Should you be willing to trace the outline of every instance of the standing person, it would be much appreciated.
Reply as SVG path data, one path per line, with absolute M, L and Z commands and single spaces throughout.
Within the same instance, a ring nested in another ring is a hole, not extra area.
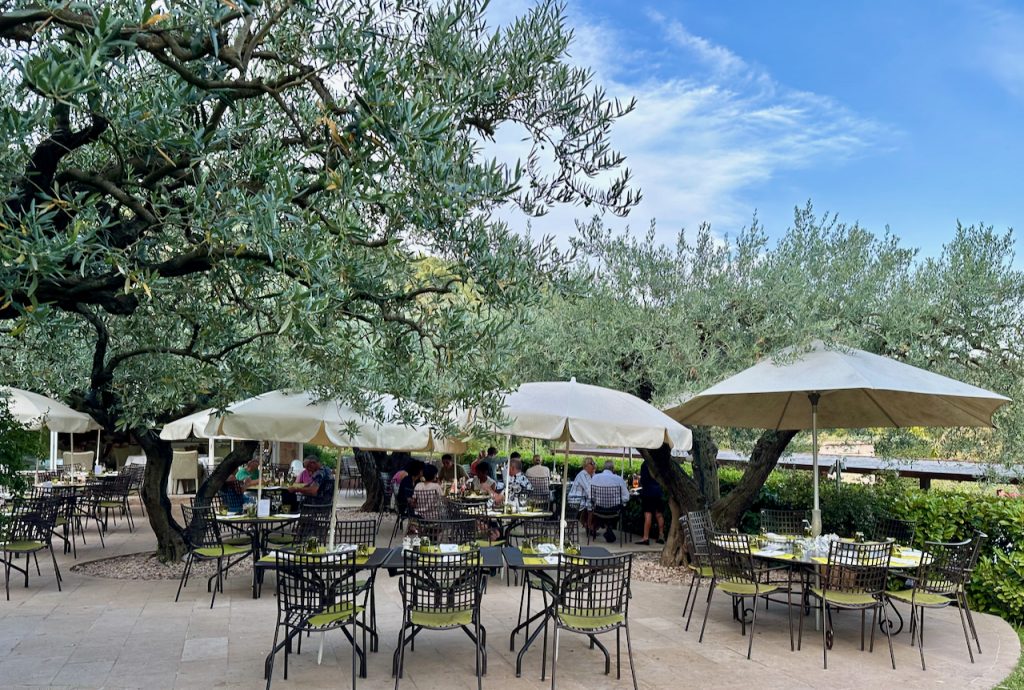
M 640 490 L 641 506 L 644 513 L 643 539 L 637 543 L 645 546 L 650 544 L 650 529 L 652 525 L 652 515 L 657 517 L 658 535 L 657 544 L 665 544 L 664 507 L 663 491 L 660 485 L 651 474 L 649 460 L 645 459 L 640 468 Z
M 584 460 L 582 468 L 575 477 L 567 495 L 567 500 L 579 506 L 581 524 L 588 530 L 590 536 L 594 536 L 590 523 L 590 490 L 592 479 L 596 470 L 596 465 L 594 459 L 588 456 Z
M 438 473 L 438 480 L 443 485 L 450 485 L 454 482 L 460 481 L 463 479 L 468 479 L 468 474 L 462 466 L 455 463 L 453 455 L 449 453 L 444 453 L 441 458 L 441 466 Z
M 606 459 L 602 472 L 594 476 L 591 482 L 591 491 L 595 487 L 612 487 L 618 489 L 618 504 L 613 504 L 596 506 L 592 508 L 620 509 L 628 503 L 630 498 L 629 489 L 623 478 L 615 473 L 615 461 Z M 608 524 L 604 537 L 608 543 L 613 543 L 616 539 L 614 532 L 610 524 Z M 597 527 L 591 519 L 591 530 L 595 532 Z

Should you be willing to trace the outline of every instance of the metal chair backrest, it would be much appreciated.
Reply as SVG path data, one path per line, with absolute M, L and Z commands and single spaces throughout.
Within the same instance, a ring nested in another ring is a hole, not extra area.
M 605 514 L 618 513 L 623 508 L 621 493 L 619 487 L 599 486 L 591 485 L 591 502 L 595 514 Z
M 873 538 L 878 541 L 883 541 L 887 539 L 893 539 L 897 544 L 908 545 L 913 544 L 916 528 L 916 522 L 889 517 L 883 517 L 876 520 L 874 525 Z
M 760 524 L 762 531 L 782 535 L 804 535 L 805 529 L 810 523 L 810 515 L 809 511 L 791 510 L 777 510 L 765 509 L 760 511 Z
M 826 567 L 822 573 L 821 586 L 825 591 L 865 593 L 878 596 L 886 590 L 892 546 L 892 542 L 877 542 L 855 543 L 839 541 L 831 541 Z
M 335 526 L 335 544 L 349 544 L 371 546 L 375 544 L 378 528 L 376 520 L 372 519 L 359 519 L 355 520 L 337 520 Z
M 546 541 L 552 543 L 557 543 L 560 537 L 561 532 L 559 520 L 527 520 L 522 523 L 523 537 L 527 539 Z M 574 521 L 566 523 L 565 539 L 567 543 L 579 543 L 579 523 Z
M 463 502 L 452 499 L 448 499 L 448 513 L 452 519 L 456 519 L 468 517 L 485 517 L 487 508 L 485 502 L 475 501 L 467 501 Z
M 7 527 L 7 536 L 5 540 L 9 542 L 31 541 L 49 543 L 59 510 L 64 502 L 63 498 L 50 496 L 41 496 L 33 498 L 22 498 L 14 504 Z
M 708 543 L 709 536 L 715 530 L 711 517 L 710 511 L 704 510 L 702 511 L 692 511 L 687 513 L 686 517 L 692 553 L 698 565 L 710 566 Z
M 558 557 L 556 588 L 556 608 L 559 615 L 587 617 L 604 617 L 610 614 L 628 614 L 628 607 L 633 553 L 604 557 L 567 556 L 563 554 Z
M 411 509 L 416 516 L 430 520 L 442 520 L 450 517 L 447 503 L 441 494 L 435 491 L 429 490 L 422 490 L 420 491 L 414 491 L 412 502 L 415 506 Z
M 341 610 L 356 610 L 356 598 L 359 588 L 355 586 L 355 552 L 324 554 L 305 554 L 277 551 L 275 559 L 277 582 L 278 606 L 280 613 L 301 627 L 304 619 L 326 612 L 332 607 L 337 607 Z
M 970 573 L 971 563 L 975 548 L 973 539 L 959 542 L 926 542 L 922 561 L 915 579 L 915 585 L 920 590 L 933 593 L 954 595 L 963 589 Z
M 472 547 L 467 551 L 454 554 L 424 553 L 409 550 L 403 552 L 403 574 L 399 580 L 399 588 L 407 621 L 415 613 L 436 614 L 438 617 L 473 610 L 478 612 L 483 589 L 479 550 Z
M 712 531 L 708 536 L 708 551 L 709 563 L 716 581 L 720 583 L 725 582 L 744 584 L 756 583 L 757 579 L 754 570 L 753 559 L 750 548 L 749 535 L 741 533 L 727 533 Z
M 444 543 L 451 544 L 472 544 L 477 541 L 479 533 L 478 519 L 472 518 L 462 518 L 460 519 L 451 519 L 435 520 L 419 519 L 418 524 L 419 535 L 430 538 L 434 544 Z
M 329 534 L 332 504 L 315 504 L 303 503 L 300 509 L 299 519 L 294 523 L 293 535 L 297 543 L 302 543 L 311 538 L 315 538 L 320 544 L 327 543 Z
M 194 507 L 182 505 L 181 508 L 184 520 L 186 524 L 184 534 L 186 542 L 193 548 L 216 547 L 221 546 L 221 533 L 215 517 L 214 509 L 208 506 Z

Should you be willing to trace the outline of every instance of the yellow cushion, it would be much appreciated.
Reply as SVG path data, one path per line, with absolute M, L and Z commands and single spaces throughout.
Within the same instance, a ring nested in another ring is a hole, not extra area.
M 471 608 L 463 610 L 438 612 L 412 611 L 410 617 L 412 624 L 429 628 L 446 628 L 472 625 L 473 621 L 472 618 L 473 612 Z
M 310 617 L 308 620 L 309 625 L 313 627 L 325 627 L 338 621 L 347 619 L 362 612 L 363 608 L 358 606 L 354 607 L 348 603 L 341 603 L 330 606 L 320 613 Z
M 246 546 L 239 546 L 227 544 L 218 547 L 202 547 L 195 549 L 195 553 L 203 557 L 210 558 L 215 558 L 238 555 L 249 552 L 250 549 Z
M 722 591 L 731 595 L 742 596 L 754 596 L 770 594 L 775 592 L 782 588 L 778 585 L 762 584 L 747 582 L 720 581 L 715 586 Z
M 122 503 L 118 501 L 100 501 L 98 505 L 103 508 L 118 508 L 122 506 Z
M 819 588 L 811 588 L 811 593 L 818 598 L 824 598 L 827 603 L 831 605 L 842 606 L 868 606 L 877 604 L 879 600 L 870 594 L 859 592 L 824 591 Z
M 27 552 L 40 550 L 46 547 L 45 543 L 37 541 L 15 541 L 2 544 L 2 550 L 9 552 Z
M 583 615 L 566 613 L 559 613 L 558 618 L 561 624 L 572 629 L 590 631 L 613 627 L 624 622 L 625 618 L 624 614 L 607 609 L 602 609 L 587 613 Z
M 952 603 L 952 600 L 946 596 L 941 594 L 923 591 L 917 591 L 916 596 L 913 589 L 906 589 L 902 590 L 885 592 L 887 597 L 909 604 L 913 603 L 917 605 L 929 607 L 939 607 L 946 606 Z

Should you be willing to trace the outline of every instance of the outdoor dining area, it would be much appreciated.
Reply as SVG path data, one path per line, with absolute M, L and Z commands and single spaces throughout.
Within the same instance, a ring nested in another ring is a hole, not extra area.
M 891 672 L 907 687 L 929 687 L 950 674 L 982 686 L 1016 663 L 1013 631 L 996 617 L 972 614 L 966 596 L 986 535 L 974 532 L 947 542 L 922 541 L 917 525 L 896 515 L 877 520 L 871 533 L 834 534 L 822 523 L 817 488 L 805 511 L 762 511 L 752 534 L 716 522 L 712 510 L 690 511 L 679 517 L 688 578 L 669 585 L 637 577 L 639 552 L 626 540 L 592 541 L 598 485 L 585 500 L 571 496 L 568 444 L 688 451 L 693 436 L 679 418 L 697 424 L 726 424 L 716 415 L 734 395 L 730 421 L 759 428 L 811 428 L 816 450 L 818 424 L 838 425 L 832 405 L 845 410 L 851 426 L 864 423 L 857 410 L 898 425 L 918 408 L 906 395 L 948 396 L 947 418 L 928 418 L 934 424 L 982 424 L 1005 399 L 969 386 L 911 394 L 903 384 L 895 408 L 861 373 L 857 386 L 841 387 L 818 375 L 814 389 L 789 370 L 776 378 L 795 392 L 747 390 L 731 379 L 665 413 L 626 393 L 570 381 L 525 384 L 505 397 L 501 419 L 468 419 L 491 434 L 545 441 L 565 448 L 565 487 L 555 498 L 546 484 L 534 488 L 520 458 L 508 459 L 501 482 L 439 484 L 437 464 L 414 461 L 397 477 L 384 476 L 385 497 L 376 513 L 353 512 L 359 495 L 345 494 L 331 470 L 312 462 L 308 484 L 271 484 L 262 452 L 239 470 L 238 503 L 225 492 L 178 499 L 187 552 L 175 582 L 121 587 L 116 595 L 106 581 L 74 574 L 70 601 L 86 605 L 92 589 L 139 607 L 137 626 L 151 607 L 169 622 L 167 630 L 145 627 L 161 640 L 185 622 L 184 642 L 173 685 L 187 686 L 189 661 L 218 662 L 222 656 L 191 640 L 224 640 L 225 685 L 379 686 L 462 687 L 492 683 L 576 687 L 581 685 L 667 687 L 688 672 L 728 677 L 735 685 L 860 687 Z M 40 478 L 23 498 L 10 502 L 3 551 L 7 599 L 30 612 L 66 588 L 57 555 L 74 559 L 81 545 L 127 555 L 145 544 L 144 528 L 133 521 L 140 474 L 132 466 L 109 476 L 62 474 Z M 318 401 L 308 394 L 277 391 L 231 405 L 186 434 L 445 454 L 460 442 L 425 425 L 418 428 L 366 418 L 332 401 Z M 29 587 L 29 576 L 44 579 L 36 556 L 49 551 L 57 593 Z M 859 406 L 850 397 L 868 390 L 874 407 Z M 783 409 L 773 408 L 766 396 L 781 396 Z M 887 651 L 883 660 L 872 654 L 877 641 Z M 856 675 L 828 674 L 837 666 Z

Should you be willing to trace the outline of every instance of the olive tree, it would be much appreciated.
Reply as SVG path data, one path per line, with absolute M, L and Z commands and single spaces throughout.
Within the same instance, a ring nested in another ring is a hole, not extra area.
M 518 361 L 524 376 L 534 378 L 569 377 L 626 390 L 666 408 L 786 347 L 808 345 L 812 339 L 863 349 L 1019 398 L 1022 392 L 1024 275 L 1013 266 L 1013 238 L 983 226 L 959 227 L 939 256 L 923 259 L 889 233 L 879 236 L 830 216 L 818 217 L 810 206 L 797 210 L 792 227 L 773 242 L 756 221 L 733 237 L 718 237 L 705 225 L 693 236 L 680 232 L 674 247 L 656 243 L 653 228 L 644 237 L 612 233 L 598 220 L 582 226 L 575 246 L 586 260 L 589 288 L 581 293 L 551 292 L 546 306 L 535 311 L 538 331 L 557 333 L 556 339 L 536 338 Z M 790 430 L 756 432 L 695 427 L 691 474 L 682 472 L 664 449 L 644 452 L 666 492 L 674 519 L 684 511 L 709 507 L 720 524 L 736 525 L 798 432 Z M 1012 404 L 997 415 L 997 430 L 945 430 L 932 434 L 937 452 L 992 461 L 1013 459 L 1024 449 L 1024 415 Z M 727 495 L 720 495 L 716 462 L 719 442 L 751 454 L 740 481 Z M 876 431 L 880 448 L 895 451 L 906 432 Z M 663 561 L 676 563 L 681 555 L 675 520 Z
M 621 157 L 608 146 L 610 127 L 633 106 L 607 100 L 588 71 L 568 64 L 569 32 L 559 4 L 541 1 L 520 19 L 496 30 L 487 25 L 484 0 L 267 0 L 91 3 L 41 0 L 0 5 L 0 172 L 3 200 L 0 206 L 0 355 L 8 378 L 66 397 L 112 432 L 130 433 L 148 455 L 144 495 L 162 558 L 177 558 L 184 546 L 165 492 L 171 452 L 156 434 L 161 423 L 194 410 L 285 385 L 343 398 L 379 415 L 375 393 L 389 393 L 436 411 L 488 401 L 483 392 L 502 387 L 517 335 L 508 325 L 535 300 L 536 288 L 526 275 L 557 277 L 564 263 L 548 241 L 530 242 L 508 228 L 495 214 L 509 204 L 537 216 L 555 204 L 585 204 L 624 214 L 637 202 Z M 486 159 L 481 146 L 501 125 L 520 129 L 530 149 L 522 162 Z M 240 452 L 218 468 L 209 491 L 243 460 Z

